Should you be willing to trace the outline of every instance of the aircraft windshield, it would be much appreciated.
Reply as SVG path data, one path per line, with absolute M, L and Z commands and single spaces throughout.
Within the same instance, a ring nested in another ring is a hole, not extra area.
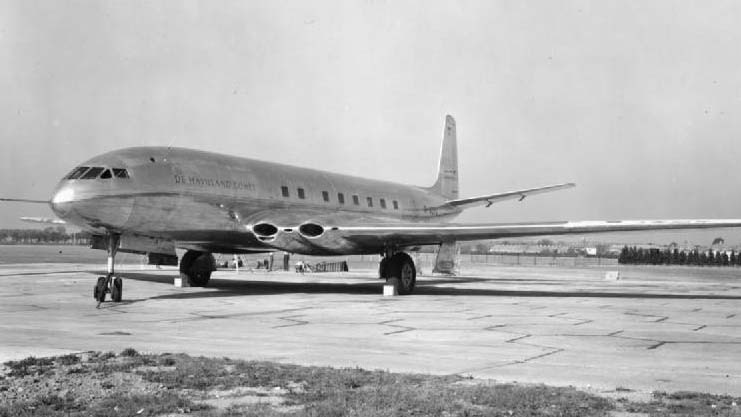
M 90 168 L 88 167 L 81 166 L 76 168 L 69 174 L 64 178 L 69 179 L 76 179 L 78 178 Z
M 104 169 L 105 168 L 99 167 L 93 167 L 84 174 L 81 178 L 82 179 L 94 179 L 98 177 Z
M 116 178 L 129 178 L 129 175 L 126 169 L 114 168 L 113 169 L 113 173 Z
M 97 179 L 95 178 L 106 179 L 117 178 L 126 179 L 130 178 L 127 170 L 122 168 L 89 167 L 85 166 L 81 166 L 72 170 L 64 179 L 68 180 L 83 179 Z

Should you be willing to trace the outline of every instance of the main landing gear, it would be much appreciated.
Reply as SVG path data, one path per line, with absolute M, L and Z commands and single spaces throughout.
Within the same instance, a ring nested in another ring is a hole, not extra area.
M 204 287 L 208 284 L 212 272 L 216 270 L 216 263 L 215 259 L 211 253 L 189 250 L 183 256 L 180 261 L 180 274 L 182 279 L 186 279 L 192 287 Z
M 392 253 L 386 252 L 381 260 L 379 267 L 379 272 L 380 278 L 388 280 L 394 279 L 398 280 L 397 290 L 399 295 L 408 295 L 413 292 L 416 282 L 416 270 L 414 262 L 410 256 L 403 252 Z
M 108 236 L 107 253 L 107 275 L 103 277 L 99 277 L 93 291 L 94 298 L 98 303 L 98 308 L 103 301 L 105 301 L 107 293 L 110 293 L 112 301 L 119 302 L 122 300 L 122 279 L 119 277 L 114 277 L 114 266 L 115 258 L 120 242 L 120 235 L 111 234 Z

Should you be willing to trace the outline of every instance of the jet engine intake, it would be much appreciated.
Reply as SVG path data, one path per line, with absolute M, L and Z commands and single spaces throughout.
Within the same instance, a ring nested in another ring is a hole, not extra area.
M 299 226 L 299 233 L 303 236 L 309 238 L 316 238 L 320 236 L 324 233 L 324 227 L 318 224 L 308 222 L 310 223 L 305 223 Z
M 262 222 L 264 223 L 259 223 L 253 226 L 252 229 L 253 233 L 261 239 L 274 237 L 278 232 L 278 228 L 274 225 L 270 223 Z

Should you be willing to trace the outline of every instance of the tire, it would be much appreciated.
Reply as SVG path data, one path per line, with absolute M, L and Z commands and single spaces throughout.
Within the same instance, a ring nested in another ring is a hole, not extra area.
M 111 290 L 111 295 L 112 301 L 117 302 L 121 302 L 122 298 L 122 280 L 120 277 L 116 277 L 113 281 L 113 284 Z
M 99 277 L 97 282 L 96 287 L 95 295 L 97 296 L 96 299 L 98 302 L 104 302 L 106 297 L 106 277 Z
M 379 267 L 379 278 L 382 279 L 388 279 L 389 277 L 388 266 L 390 258 L 389 258 L 385 256 L 380 260 Z
M 194 251 L 187 251 L 181 260 L 180 265 L 180 270 L 181 278 L 186 279 L 192 287 L 203 287 L 207 285 L 210 279 L 211 274 L 216 268 L 216 264 L 215 259 L 212 254 L 204 252 Z
M 397 278 L 399 282 L 397 289 L 399 295 L 408 295 L 413 292 L 416 282 L 416 269 L 413 261 L 410 256 L 405 253 L 398 253 L 391 258 L 388 266 L 389 278 Z

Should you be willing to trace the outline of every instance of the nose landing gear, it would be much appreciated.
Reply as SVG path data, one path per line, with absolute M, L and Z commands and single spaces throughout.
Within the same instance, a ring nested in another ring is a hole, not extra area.
M 107 275 L 103 277 L 99 277 L 93 291 L 94 299 L 98 302 L 97 307 L 99 307 L 105 300 L 107 293 L 110 293 L 112 301 L 119 302 L 122 300 L 122 281 L 121 277 L 114 277 L 114 266 L 115 258 L 120 242 L 120 236 L 112 233 L 108 236 L 107 254 L 108 252 Z

